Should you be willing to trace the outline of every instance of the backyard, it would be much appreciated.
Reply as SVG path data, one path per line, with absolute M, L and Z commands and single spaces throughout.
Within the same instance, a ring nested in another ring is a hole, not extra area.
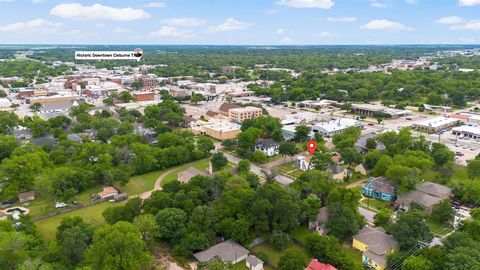
M 299 177 L 303 172 L 295 166 L 294 162 L 288 162 L 275 167 L 280 173 L 295 179 Z

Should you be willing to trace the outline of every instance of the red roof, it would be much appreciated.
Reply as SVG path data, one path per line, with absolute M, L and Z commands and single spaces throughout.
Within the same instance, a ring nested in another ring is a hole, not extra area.
M 305 270 L 339 270 L 333 266 L 329 264 L 325 264 L 320 262 L 316 259 L 312 259 L 309 264 Z

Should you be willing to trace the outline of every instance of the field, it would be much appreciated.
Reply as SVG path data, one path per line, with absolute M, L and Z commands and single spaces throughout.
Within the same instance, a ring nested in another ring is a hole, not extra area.
M 294 162 L 287 162 L 289 163 L 285 163 L 276 167 L 275 168 L 281 173 L 293 178 L 298 178 L 303 172 L 294 165 Z
M 284 250 L 280 251 L 279 251 L 275 249 L 267 242 L 262 244 L 261 244 L 252 248 L 251 250 L 256 254 L 260 253 L 264 255 L 268 258 L 268 263 L 269 263 L 275 267 L 277 267 L 280 259 L 283 254 L 285 254 L 285 251 L 290 248 L 295 248 L 303 251 L 308 258 L 308 256 L 306 250 L 302 247 L 296 244 L 292 243 L 288 244 L 286 248 Z
M 40 220 L 35 222 L 38 230 L 47 240 L 51 240 L 55 237 L 56 229 L 59 225 L 64 217 L 71 217 L 78 216 L 94 226 L 97 226 L 105 224 L 105 221 L 102 215 L 103 211 L 109 207 L 123 204 L 126 202 L 115 203 L 107 202 L 103 202 L 98 204 L 77 210 L 62 214 Z
M 209 159 L 205 159 L 192 163 L 190 163 L 182 165 L 173 170 L 172 172 L 165 176 L 162 182 L 162 186 L 167 183 L 177 180 L 178 173 L 179 173 L 189 168 L 189 167 L 193 167 L 199 170 L 203 171 L 208 168 Z
M 64 217 L 80 216 L 87 222 L 95 226 L 101 225 L 105 223 L 102 214 L 105 209 L 111 206 L 122 204 L 120 203 L 103 202 L 96 205 L 86 207 L 66 213 L 40 220 L 35 222 L 40 233 L 44 235 L 47 240 L 51 239 L 55 236 L 56 229 Z M 125 186 L 115 185 L 123 192 L 127 192 L 131 197 L 153 189 L 155 182 L 164 171 L 156 171 L 132 177 L 129 182 Z M 34 201 L 27 207 L 31 210 L 32 216 L 37 216 L 54 211 L 54 203 L 45 198 L 41 198 Z M 207 168 L 209 160 L 205 159 L 190 163 L 174 168 L 174 171 L 166 176 L 164 180 L 168 178 L 170 182 L 176 179 L 178 172 L 182 171 L 191 166 L 201 170 Z M 82 192 L 78 197 L 78 201 L 81 203 L 86 203 L 91 201 L 90 194 L 101 191 L 101 187 L 95 187 Z

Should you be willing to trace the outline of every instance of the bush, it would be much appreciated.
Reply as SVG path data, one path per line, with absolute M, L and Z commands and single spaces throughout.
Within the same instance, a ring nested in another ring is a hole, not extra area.
M 282 250 L 286 248 L 287 245 L 291 242 L 291 238 L 289 234 L 282 232 L 274 232 L 270 237 L 270 242 L 274 248 L 278 250 Z
M 267 157 L 264 153 L 259 151 L 255 151 L 254 153 L 253 151 L 252 157 L 252 161 L 256 163 L 265 163 L 267 161 Z

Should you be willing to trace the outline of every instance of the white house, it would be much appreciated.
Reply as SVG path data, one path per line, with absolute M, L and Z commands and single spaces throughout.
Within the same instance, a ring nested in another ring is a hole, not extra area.
M 255 151 L 260 151 L 264 153 L 265 153 L 265 155 L 269 157 L 279 153 L 279 144 L 271 139 L 259 139 L 256 144 L 255 147 Z
M 310 163 L 311 157 L 312 156 L 308 156 L 300 155 L 296 157 L 295 166 L 298 168 L 303 171 L 308 171 L 313 169 L 314 168 L 312 164 Z

